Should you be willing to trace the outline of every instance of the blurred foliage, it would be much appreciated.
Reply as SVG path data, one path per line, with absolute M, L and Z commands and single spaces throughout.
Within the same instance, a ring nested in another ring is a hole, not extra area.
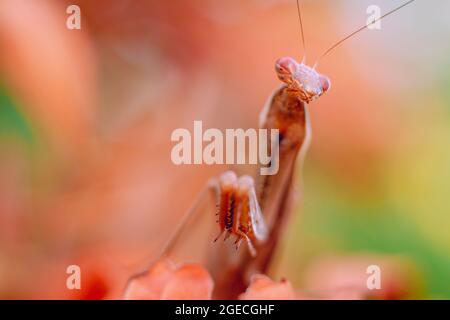
M 5 86 L 0 83 L 0 136 L 6 136 L 19 138 L 21 140 L 29 144 L 33 144 L 35 142 L 32 128 L 22 112 L 19 109 L 9 94 Z
M 409 213 L 400 209 L 396 204 L 380 196 L 364 198 L 358 197 L 339 185 L 339 181 L 333 181 L 314 170 L 308 174 L 305 183 L 308 187 L 306 193 L 305 214 L 298 215 L 295 223 L 292 248 L 300 248 L 301 254 L 293 259 L 298 263 L 325 252 L 340 251 L 349 253 L 364 252 L 399 255 L 407 257 L 413 261 L 423 275 L 428 297 L 441 298 L 450 298 L 450 261 L 448 253 L 444 249 L 433 244 L 424 234 L 414 219 L 409 218 Z

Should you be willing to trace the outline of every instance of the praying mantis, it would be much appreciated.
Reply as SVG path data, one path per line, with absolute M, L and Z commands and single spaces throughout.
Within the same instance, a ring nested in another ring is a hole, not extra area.
M 181 240 L 181 234 L 190 228 L 195 218 L 201 217 L 205 212 L 200 204 L 211 198 L 216 202 L 216 221 L 219 231 L 217 236 L 210 241 L 217 243 L 211 246 L 205 262 L 215 281 L 215 298 L 234 298 L 245 289 L 251 275 L 257 273 L 266 273 L 285 225 L 289 219 L 290 208 L 292 200 L 295 171 L 301 169 L 311 138 L 311 126 L 307 106 L 331 89 L 331 80 L 316 70 L 321 59 L 345 41 L 371 25 L 415 1 L 411 0 L 368 23 L 337 42 L 322 54 L 312 68 L 306 64 L 305 57 L 300 63 L 290 57 L 282 57 L 275 62 L 275 72 L 282 84 L 269 98 L 260 115 L 260 129 L 279 129 L 279 140 L 277 146 L 279 153 L 279 170 L 277 174 L 253 177 L 249 175 L 238 176 L 234 171 L 227 171 L 210 181 L 193 206 L 185 215 L 178 228 L 164 249 L 162 255 L 170 256 Z M 297 0 L 297 8 L 301 31 L 301 37 L 304 52 L 306 47 L 299 1 Z M 239 250 L 243 242 L 247 244 L 248 250 Z M 229 238 L 234 238 L 233 242 L 225 243 Z M 208 209 L 207 215 L 214 215 Z M 218 241 L 223 236 L 224 242 Z

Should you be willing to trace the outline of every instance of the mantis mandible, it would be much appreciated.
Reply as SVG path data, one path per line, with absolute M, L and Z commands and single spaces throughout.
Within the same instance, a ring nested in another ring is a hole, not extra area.
M 217 178 L 213 178 L 181 222 L 178 229 L 163 251 L 163 255 L 170 255 L 180 240 L 180 235 L 200 210 L 200 204 L 212 195 L 216 203 L 216 222 L 219 227 L 219 236 L 210 240 L 215 242 L 223 235 L 224 241 L 233 236 L 235 240 L 233 245 L 216 244 L 209 254 L 206 263 L 215 280 L 216 298 L 233 298 L 243 291 L 252 274 L 266 272 L 288 216 L 291 201 L 294 172 L 296 168 L 301 167 L 311 138 L 311 129 L 307 105 L 330 90 L 331 84 L 330 79 L 315 70 L 322 58 L 345 41 L 371 25 L 415 1 L 410 0 L 358 29 L 336 43 L 323 53 L 313 67 L 308 66 L 304 57 L 301 63 L 290 57 L 284 57 L 277 60 L 275 66 L 276 75 L 282 83 L 281 87 L 275 90 L 267 102 L 260 115 L 260 129 L 278 129 L 280 134 L 278 143 L 279 153 L 279 170 L 276 175 L 258 176 L 254 178 L 247 175 L 239 177 L 232 171 L 227 171 Z M 300 25 L 303 50 L 306 51 L 305 41 L 299 1 L 297 0 L 297 8 Z M 249 250 L 237 250 L 242 242 L 246 242 Z

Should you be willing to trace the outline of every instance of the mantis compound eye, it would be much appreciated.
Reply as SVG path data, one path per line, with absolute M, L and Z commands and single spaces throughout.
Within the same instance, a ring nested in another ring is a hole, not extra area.
M 327 92 L 330 88 L 331 87 L 331 83 L 328 77 L 321 75 L 319 79 L 322 89 L 323 93 Z
M 285 82 L 292 77 L 292 75 L 296 73 L 298 63 L 292 58 L 288 57 L 284 57 L 277 60 L 275 65 L 275 69 L 280 80 L 284 82 Z

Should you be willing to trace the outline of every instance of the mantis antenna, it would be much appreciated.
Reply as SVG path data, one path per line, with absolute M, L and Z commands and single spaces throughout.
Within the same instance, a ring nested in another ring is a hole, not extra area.
M 416 0 L 410 0 L 396 8 L 366 24 L 337 42 L 323 53 L 318 60 L 314 66 L 314 70 L 315 69 L 321 60 L 328 54 L 333 50 L 344 42 L 360 32 L 379 21 L 388 16 L 408 5 L 415 1 Z
M 299 0 L 296 1 L 297 7 L 297 9 L 299 20 L 301 31 L 301 37 L 303 50 L 304 54 L 303 58 L 303 62 L 305 62 L 306 58 L 306 47 L 304 33 L 303 25 L 302 20 L 300 7 Z

